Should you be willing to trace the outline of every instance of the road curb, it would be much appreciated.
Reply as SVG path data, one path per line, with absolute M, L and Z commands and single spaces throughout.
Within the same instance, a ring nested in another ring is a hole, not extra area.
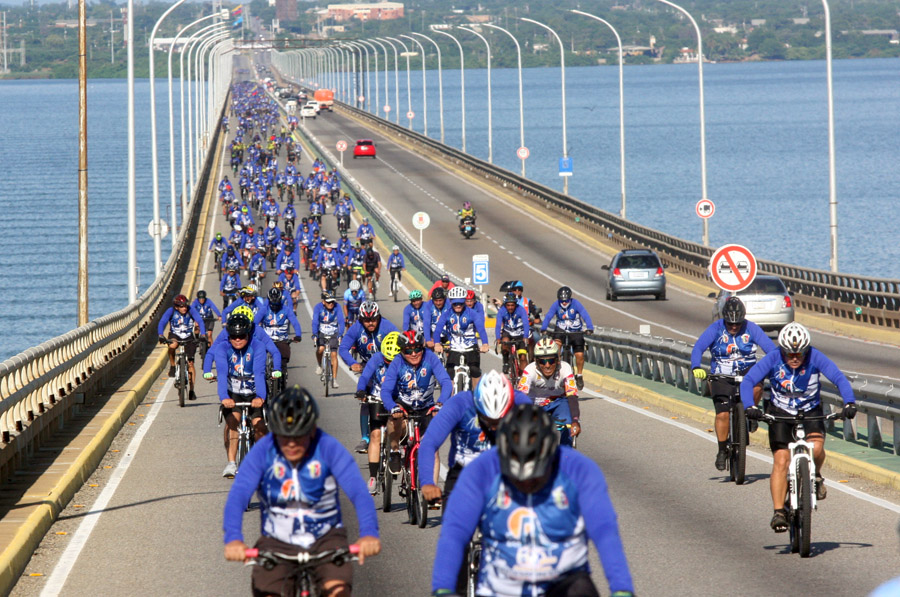
M 642 401 L 670 412 L 709 426 L 714 426 L 715 412 L 711 409 L 707 409 L 656 393 L 638 385 L 585 369 L 583 373 L 585 379 L 598 389 Z M 857 476 L 900 491 L 900 474 L 834 451 L 828 451 L 825 466 L 834 470 Z M 768 449 L 768 435 L 758 432 L 750 435 L 750 443 L 755 446 Z

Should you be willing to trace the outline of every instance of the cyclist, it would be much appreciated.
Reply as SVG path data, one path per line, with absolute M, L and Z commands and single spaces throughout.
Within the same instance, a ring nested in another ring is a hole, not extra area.
M 272 433 L 259 441 L 248 454 L 227 498 L 223 519 L 225 560 L 242 562 L 246 560 L 242 529 L 244 514 L 254 493 L 260 496 L 261 536 L 254 546 L 263 551 L 294 554 L 302 552 L 317 553 L 348 547 L 348 541 L 338 497 L 338 489 L 343 490 L 354 506 L 359 524 L 359 562 L 381 551 L 375 508 L 351 455 L 343 448 L 338 440 L 318 427 L 318 406 L 309 391 L 293 385 L 266 404 L 266 413 Z M 268 569 L 261 565 L 253 566 L 252 589 L 254 595 L 273 595 L 294 594 L 293 568 L 285 562 Z M 339 566 L 327 561 L 315 567 L 314 574 L 320 594 L 335 597 L 349 597 L 352 584 L 352 569 L 349 565 Z
M 286 269 L 278 278 L 276 283 L 280 282 L 283 286 L 284 292 L 289 293 L 292 301 L 292 305 L 295 307 L 299 300 L 301 292 L 300 288 L 299 277 L 295 275 L 296 273 L 295 269 L 291 268 L 292 269 Z
M 357 319 L 360 307 L 366 299 L 366 293 L 362 290 L 361 283 L 357 280 L 351 280 L 348 285 L 348 288 L 343 295 L 344 303 L 345 325 L 349 328 Z
M 368 467 L 370 475 L 368 483 L 369 493 L 375 495 L 377 487 L 376 479 L 380 458 L 380 449 L 382 428 L 386 425 L 388 413 L 381 402 L 381 386 L 384 380 L 387 369 L 392 361 L 400 352 L 399 339 L 400 333 L 395 331 L 386 335 L 381 343 L 380 353 L 372 356 L 368 361 L 357 382 L 356 398 L 361 401 L 368 412 Z M 366 403 L 369 396 L 378 401 L 377 403 Z
M 515 294 L 509 292 L 504 299 L 503 307 L 498 312 L 495 324 L 495 346 L 499 348 L 503 342 L 509 347 L 503 349 L 503 372 L 508 375 L 510 365 L 509 360 L 510 356 L 519 360 L 520 370 L 524 370 L 528 364 L 528 355 L 527 346 L 531 337 L 531 333 L 527 311 L 518 304 L 518 300 Z
M 445 294 L 456 285 L 451 281 L 449 274 L 444 274 L 439 280 L 435 282 L 429 291 L 429 297 L 433 298 L 434 293 L 437 288 L 442 288 Z
M 260 284 L 265 276 L 266 270 L 266 261 L 265 252 L 256 251 L 258 252 L 254 252 L 248 263 L 247 268 L 248 277 L 252 280 L 255 277 L 257 277 Z M 257 271 L 257 276 L 253 275 Z
M 369 359 L 380 351 L 380 346 L 384 339 L 389 333 L 398 331 L 392 323 L 381 315 L 378 304 L 373 301 L 366 301 L 360 305 L 358 320 L 348 330 L 341 340 L 338 352 L 344 363 L 355 373 L 362 373 Z M 369 432 L 368 408 L 363 405 L 360 411 L 360 426 L 362 438 L 355 450 L 359 453 L 365 453 L 368 448 Z M 358 360 L 354 359 L 351 351 L 355 353 Z
M 230 268 L 222 278 L 220 285 L 220 294 L 223 298 L 225 307 L 229 306 L 236 298 L 238 292 L 241 287 L 241 282 L 237 268 Z
M 349 271 L 349 276 L 353 279 L 358 279 L 358 274 L 364 271 L 364 263 L 366 255 L 366 251 L 363 251 L 358 241 L 345 257 L 345 265 Z
M 774 344 L 758 325 L 746 319 L 746 308 L 737 296 L 727 298 L 722 309 L 722 318 L 712 323 L 699 337 L 692 350 L 691 365 L 694 377 L 699 381 L 706 379 L 707 373 L 701 366 L 702 355 L 707 350 L 711 351 L 710 373 L 743 376 L 757 361 L 756 354 L 758 346 L 767 354 L 777 349 Z M 730 421 L 731 397 L 738 388 L 737 382 L 721 379 L 708 383 L 716 414 L 715 427 L 718 443 L 718 448 L 715 464 L 717 470 L 725 471 L 727 458 L 727 444 Z M 762 383 L 754 387 L 754 402 L 758 404 L 762 391 Z M 757 430 L 758 422 L 753 420 L 750 424 L 750 432 Z
M 392 474 L 399 474 L 401 467 L 399 449 L 400 436 L 404 430 L 402 419 L 407 411 L 432 411 L 436 405 L 434 395 L 434 380 L 440 385 L 440 394 L 437 401 L 443 403 L 450 397 L 452 389 L 452 381 L 437 356 L 431 351 L 425 349 L 423 335 L 407 330 L 401 334 L 398 340 L 402 358 L 393 360 L 386 373 L 381 388 L 381 397 L 384 407 L 392 415 L 387 424 L 391 447 L 389 469 Z M 421 420 L 421 429 L 424 434 L 427 428 L 429 417 Z
M 243 259 L 240 254 L 236 251 L 234 246 L 229 245 L 226 250 L 226 252 L 221 259 L 220 266 L 222 270 L 239 269 L 246 268 Z
M 427 347 L 433 349 L 434 345 L 443 341 L 445 337 L 434 338 L 434 331 L 438 321 L 443 314 L 450 310 L 446 298 L 445 292 L 442 287 L 433 291 L 431 295 L 431 300 L 424 304 L 424 323 L 423 321 L 424 333 Z
M 371 244 L 366 251 L 363 264 L 367 283 L 368 292 L 373 294 L 373 286 L 377 286 L 380 279 L 381 263 L 381 257 Z
M 282 251 L 278 256 L 276 262 L 276 272 L 280 274 L 287 269 L 296 269 L 298 265 L 298 262 L 293 251 L 293 243 L 285 243 Z
M 496 434 L 497 447 L 486 451 L 465 467 L 457 482 L 445 513 L 436 552 L 432 580 L 433 595 L 452 593 L 462 563 L 464 550 L 477 527 L 482 532 L 482 552 L 476 590 L 477 595 L 519 595 L 594 596 L 600 595 L 590 578 L 587 540 L 592 541 L 597 548 L 613 597 L 633 597 L 633 584 L 619 533 L 617 520 L 603 473 L 590 458 L 567 447 L 557 447 L 553 425 L 548 416 L 533 405 L 516 405 L 500 424 Z
M 334 243 L 325 245 L 325 250 L 319 253 L 316 265 L 320 278 L 320 285 L 323 292 L 327 290 L 328 282 L 328 278 L 334 275 L 332 272 L 338 268 L 338 254 L 335 250 L 336 246 Z
M 228 244 L 221 233 L 216 233 L 215 237 L 211 241 L 207 250 L 215 253 L 214 254 L 218 262 L 221 263 L 221 256 L 226 252 Z
M 766 413 L 777 416 L 791 416 L 802 412 L 809 416 L 823 416 L 824 412 L 820 396 L 820 377 L 824 376 L 837 387 L 844 403 L 842 418 L 853 419 L 858 412 L 852 387 L 837 365 L 810 344 L 810 334 L 801 323 L 793 322 L 783 327 L 778 336 L 779 350 L 774 350 L 758 361 L 743 378 L 740 387 L 741 398 L 749 420 L 761 420 L 762 412 L 754 403 L 753 388 L 765 378 L 769 378 L 771 395 Z M 788 520 L 783 507 L 787 490 L 787 471 L 790 460 L 788 445 L 792 440 L 792 426 L 789 422 L 779 421 L 769 425 L 769 442 L 773 455 L 773 468 L 770 478 L 770 486 L 774 508 L 770 526 L 777 533 L 788 531 Z M 824 439 L 825 429 L 824 420 L 805 422 L 806 439 L 813 444 L 813 456 L 816 472 L 815 488 L 817 500 L 825 500 L 827 493 L 821 473 L 825 458 Z
M 340 234 L 340 238 L 337 244 L 337 251 L 342 257 L 346 257 L 352 248 L 352 245 L 350 241 L 346 232 Z
M 226 326 L 228 341 L 222 342 L 210 349 L 218 372 L 218 394 L 226 424 L 225 434 L 226 450 L 228 462 L 223 472 L 223 477 L 233 478 L 237 471 L 236 459 L 240 413 L 235 410 L 235 402 L 251 402 L 249 416 L 258 442 L 266 432 L 262 418 L 262 408 L 266 395 L 265 371 L 266 351 L 264 345 L 253 336 L 253 323 L 245 314 L 236 314 L 228 318 Z
M 430 338 L 448 336 L 450 345 L 446 361 L 449 375 L 453 376 L 456 366 L 465 363 L 469 368 L 472 388 L 476 384 L 481 374 L 480 367 L 480 352 L 487 352 L 489 347 L 487 342 L 488 338 L 484 325 L 484 317 L 480 316 L 473 310 L 468 308 L 465 303 L 466 291 L 463 287 L 457 286 L 450 290 L 449 297 L 450 309 L 442 314 Z M 439 342 L 434 342 L 434 350 L 437 354 L 443 351 L 443 345 Z M 480 338 L 480 348 L 476 346 Z
M 300 324 L 292 310 L 283 308 L 284 304 L 284 298 L 282 290 L 273 287 L 268 293 L 268 300 L 265 305 L 260 311 L 259 316 L 262 327 L 276 345 L 282 357 L 282 364 L 281 369 L 282 375 L 286 383 L 287 371 L 287 365 L 290 359 L 290 342 L 288 330 L 290 324 L 294 330 L 293 342 L 302 342 L 302 332 Z
M 478 300 L 475 291 L 472 289 L 467 289 L 466 292 L 465 303 L 468 308 L 473 310 L 477 313 L 483 318 L 485 318 L 485 313 L 483 304 Z
M 280 351 L 271 339 L 259 325 L 253 324 L 251 329 L 252 338 L 261 343 L 268 354 L 272 355 L 273 361 L 273 371 L 272 376 L 275 380 L 280 377 L 282 368 Z M 224 328 L 215 339 L 207 352 L 203 365 L 204 379 L 210 380 L 216 378 L 212 371 L 212 366 L 214 362 L 214 356 L 213 352 L 216 347 L 221 344 L 227 344 L 228 337 L 228 330 Z M 246 305 L 240 305 L 226 318 L 226 322 L 231 319 L 234 315 L 244 315 L 253 323 L 253 319 L 254 315 L 252 309 Z
M 175 376 L 175 352 L 178 346 L 179 340 L 184 342 L 184 348 L 187 360 L 189 384 L 189 400 L 196 400 L 196 395 L 194 391 L 194 360 L 197 344 L 193 334 L 195 324 L 199 328 L 201 334 L 205 335 L 206 331 L 203 317 L 197 310 L 190 306 L 187 296 L 179 294 L 174 298 L 173 305 L 165 311 L 158 325 L 159 344 L 168 344 L 169 374 L 170 379 Z M 167 324 L 169 328 L 169 335 L 167 339 L 163 334 Z
M 525 368 L 517 386 L 518 390 L 529 395 L 536 406 L 543 408 L 558 425 L 564 425 L 560 430 L 560 442 L 564 445 L 572 445 L 572 437 L 577 437 L 581 432 L 580 421 L 580 410 L 577 398 L 577 389 L 571 366 L 559 358 L 559 344 L 550 338 L 542 338 L 535 346 L 535 360 Z
M 314 307 L 312 318 L 312 334 L 316 341 L 316 375 L 324 375 L 321 365 L 322 355 L 324 353 L 326 342 L 331 349 L 332 387 L 338 389 L 337 377 L 338 365 L 337 354 L 341 331 L 344 327 L 343 314 L 341 309 L 335 309 L 336 299 L 332 292 L 328 292 L 321 295 L 322 301 Z
M 585 344 L 583 334 L 593 334 L 593 325 L 590 317 L 583 305 L 576 299 L 572 299 L 572 290 L 566 285 L 557 290 L 557 301 L 552 304 L 542 323 L 541 330 L 542 335 L 546 331 L 551 321 L 556 318 L 556 330 L 552 335 L 561 345 L 568 335 L 568 341 L 573 350 L 577 372 L 575 378 L 578 391 L 583 389 L 584 348 Z
M 368 244 L 370 247 L 374 240 L 375 234 L 374 228 L 370 225 L 367 217 L 364 217 L 359 227 L 358 226 L 356 237 L 358 242 L 365 248 Z
M 198 290 L 196 296 L 197 298 L 192 302 L 191 306 L 200 315 L 204 322 L 206 333 L 209 344 L 212 344 L 212 333 L 216 318 L 222 319 L 222 315 L 213 302 L 207 298 L 207 292 L 204 290 Z
M 469 201 L 465 201 L 462 209 L 458 210 L 457 215 L 459 222 L 459 228 L 462 229 L 467 221 L 474 225 L 476 218 L 475 211 L 470 202 Z
M 403 314 L 402 327 L 403 331 L 411 330 L 420 333 L 424 333 L 426 310 L 423 301 L 423 293 L 419 290 L 413 290 L 408 294 L 410 303 L 404 309 Z
M 405 271 L 405 259 L 401 253 L 398 245 L 393 245 L 391 250 L 392 252 L 387 259 L 387 266 L 389 270 L 392 286 L 395 276 L 399 286 L 402 271 Z
M 259 323 L 261 310 L 265 305 L 265 300 L 258 296 L 258 287 L 254 284 L 250 284 L 240 289 L 240 295 L 242 300 L 234 302 L 223 310 L 223 317 L 226 321 L 232 312 L 237 308 L 241 306 L 245 306 L 249 307 L 253 314 L 252 319 L 253 323 Z
M 343 232 L 349 229 L 350 223 L 350 204 L 342 200 L 336 202 L 333 212 L 337 222 L 337 227 L 340 232 Z

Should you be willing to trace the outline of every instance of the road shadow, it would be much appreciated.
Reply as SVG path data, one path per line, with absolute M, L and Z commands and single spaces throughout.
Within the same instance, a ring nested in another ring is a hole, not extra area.
M 874 544 L 853 542 L 813 542 L 810 547 L 810 558 L 831 551 L 842 548 L 846 549 L 861 548 L 871 548 Z M 779 550 L 776 552 L 780 555 L 792 555 L 790 543 L 783 545 L 774 545 L 764 546 L 764 549 L 771 551 Z M 789 539 L 789 534 L 785 532 L 784 537 Z
M 743 485 L 750 485 L 758 481 L 767 480 L 770 476 L 770 474 L 765 473 L 763 474 L 749 474 L 745 475 L 745 479 Z M 721 483 L 733 483 L 729 475 L 710 477 L 710 481 L 718 481 Z
M 140 506 L 151 503 L 186 497 L 208 495 L 223 494 L 227 494 L 229 490 L 223 490 L 219 491 L 193 492 L 160 497 L 112 507 L 108 507 L 100 510 L 91 509 L 85 512 L 80 512 L 76 514 L 59 516 L 57 520 L 71 520 L 81 518 L 90 515 L 96 515 L 117 510 Z

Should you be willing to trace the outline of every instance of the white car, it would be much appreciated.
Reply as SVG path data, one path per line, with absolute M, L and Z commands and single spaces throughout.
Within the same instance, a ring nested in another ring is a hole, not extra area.
M 318 114 L 321 108 L 319 102 L 314 100 L 309 100 L 311 101 L 307 101 L 307 102 L 304 106 L 312 107 L 315 111 Z
M 300 116 L 303 118 L 316 118 L 317 112 L 315 108 L 308 104 L 302 107 L 300 111 Z

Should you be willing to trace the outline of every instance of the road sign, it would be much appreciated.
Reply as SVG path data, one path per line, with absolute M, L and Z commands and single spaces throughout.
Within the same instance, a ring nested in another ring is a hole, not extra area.
M 361 95 L 357 97 L 359 102 L 364 102 L 365 100 L 365 96 Z
M 347 142 L 343 140 L 339 140 L 336 144 L 336 148 L 337 150 L 342 152 L 346 150 L 347 148 Z
M 526 147 L 523 146 L 519 148 L 518 149 L 516 153 L 519 158 L 523 160 L 527 159 L 530 155 L 530 150 Z
M 383 108 L 383 109 L 385 113 L 389 113 L 391 110 L 391 106 L 389 105 L 385 105 Z
M 430 224 L 430 218 L 428 214 L 424 212 L 418 212 L 413 215 L 412 221 L 413 225 L 416 229 L 421 230 L 426 229 Z
M 715 251 L 710 260 L 709 269 L 710 274 L 715 284 L 725 291 L 736 292 L 746 289 L 753 281 L 757 273 L 757 262 L 750 250 L 742 246 L 733 244 L 721 247 Z
M 408 111 L 407 114 L 407 118 L 411 120 L 414 119 L 415 115 L 416 114 L 412 111 Z
M 712 217 L 715 212 L 715 205 L 711 200 L 707 199 L 701 199 L 696 205 L 695 209 L 698 216 L 703 219 L 707 219 Z
M 161 219 L 157 221 L 159 226 L 154 226 L 154 220 L 151 219 L 148 225 L 148 233 L 151 238 L 156 236 L 157 231 L 160 238 L 164 238 L 168 235 L 169 229 L 168 225 L 166 221 Z
M 489 284 L 489 255 L 485 254 L 481 254 L 479 255 L 473 255 L 472 260 L 473 273 L 472 278 L 472 284 L 485 285 Z
M 572 176 L 573 172 L 573 158 L 570 157 L 566 158 L 559 158 L 559 176 Z

